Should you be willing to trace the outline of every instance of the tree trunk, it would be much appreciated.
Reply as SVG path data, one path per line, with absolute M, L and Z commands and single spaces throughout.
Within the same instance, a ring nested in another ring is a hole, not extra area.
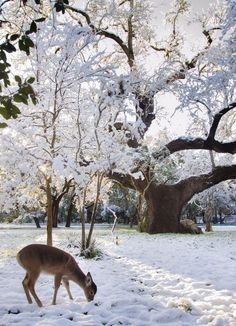
M 39 221 L 39 218 L 34 216 L 33 218 L 37 228 L 41 228 Z
M 212 217 L 214 213 L 214 208 L 212 200 L 212 198 L 208 198 L 208 206 L 205 211 L 204 216 L 204 221 L 206 225 L 205 231 L 207 232 L 211 232 L 213 231 L 212 226 Z
M 74 206 L 73 199 L 72 199 L 69 206 L 66 218 L 66 223 L 65 227 L 70 227 L 71 225 L 72 218 L 72 214 Z
M 181 193 L 176 187 L 164 185 L 155 185 L 153 182 L 146 191 L 145 195 L 146 203 L 147 201 L 148 219 L 147 232 L 151 234 L 157 233 L 178 232 L 179 230 L 179 223 L 181 211 L 184 205 L 183 201 L 181 199 Z
M 51 181 L 50 178 L 46 178 L 46 186 L 47 204 L 47 245 L 53 246 L 52 245 L 53 241 L 52 240 L 52 226 L 53 222 L 52 209 L 52 201 L 51 188 L 51 184 L 50 186 Z
M 58 221 L 59 205 L 60 201 L 57 198 L 53 197 L 52 200 L 52 207 L 53 223 L 53 228 L 57 228 L 58 226 Z
M 86 215 L 85 209 L 86 191 L 86 187 L 84 190 L 82 202 L 80 205 L 79 216 L 80 214 L 81 230 L 81 250 L 80 255 L 83 256 L 86 248 L 86 238 L 85 221 L 85 213 Z
M 80 214 L 81 228 L 81 255 L 83 255 L 84 251 L 86 248 L 86 240 L 85 223 L 85 209 L 83 206 L 80 210 Z
M 91 242 L 92 236 L 93 231 L 96 217 L 97 210 L 99 198 L 100 196 L 101 187 L 103 178 L 103 174 L 97 176 L 97 187 L 96 196 L 93 208 L 91 219 L 90 229 L 89 232 L 86 242 L 86 248 L 89 248 Z
M 145 231 L 151 234 L 156 233 L 175 232 L 179 232 L 179 223 L 181 212 L 183 208 L 193 196 L 193 195 L 201 192 L 223 181 L 236 178 L 236 165 L 230 166 L 219 166 L 215 168 L 209 173 L 196 176 L 192 176 L 173 185 L 163 185 L 165 184 L 158 185 L 156 182 L 152 181 L 148 184 L 139 179 L 132 179 L 132 177 L 128 175 L 121 175 L 114 173 L 109 175 L 110 178 L 119 182 L 125 186 L 135 190 L 144 195 L 147 207 L 147 213 L 140 216 L 139 220 L 140 230 Z

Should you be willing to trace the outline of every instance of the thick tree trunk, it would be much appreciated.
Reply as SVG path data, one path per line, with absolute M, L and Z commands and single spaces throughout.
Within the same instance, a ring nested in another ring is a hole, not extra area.
M 191 199 L 193 195 L 211 187 L 222 181 L 235 178 L 236 176 L 236 165 L 228 166 L 217 167 L 210 172 L 211 173 L 190 177 L 173 185 L 156 185 L 155 183 L 151 183 L 145 194 L 145 198 L 147 202 L 149 215 L 149 225 L 147 231 L 150 233 L 179 232 L 179 221 L 181 212 L 185 204 Z
M 181 199 L 181 194 L 176 187 L 164 185 L 156 185 L 152 183 L 146 192 L 145 197 L 147 204 L 148 215 L 148 219 L 147 232 L 151 234 L 156 233 L 179 232 L 179 223 L 181 211 L 184 205 Z
M 193 195 L 201 192 L 223 181 L 236 178 L 236 165 L 230 166 L 219 166 L 215 168 L 209 173 L 190 177 L 175 184 L 171 185 L 159 185 L 155 182 L 151 182 L 148 184 L 141 180 L 132 179 L 132 182 L 130 176 L 120 175 L 115 173 L 109 176 L 111 178 L 118 181 L 125 186 L 136 190 L 143 194 L 145 198 L 147 206 L 147 215 L 143 216 L 140 216 L 141 220 L 144 216 L 144 224 L 142 220 L 141 230 L 152 234 L 154 233 L 179 232 L 179 221 L 181 212 L 184 206 L 193 196 Z

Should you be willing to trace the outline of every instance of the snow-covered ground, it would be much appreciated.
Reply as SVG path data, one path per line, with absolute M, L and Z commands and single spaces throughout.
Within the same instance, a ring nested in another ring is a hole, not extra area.
M 16 325 L 25 326 L 53 326 L 79 325 L 84 326 L 115 326 L 126 325 L 139 326 L 154 325 L 191 326 L 197 325 L 236 326 L 236 230 L 229 231 L 218 228 L 214 233 L 197 236 L 185 235 L 153 235 L 141 234 L 134 231 L 121 230 L 116 232 L 118 236 L 118 246 L 112 239 L 110 230 L 100 229 L 96 231 L 97 243 L 104 253 L 103 258 L 99 260 L 86 260 L 75 256 L 84 272 L 90 271 L 98 287 L 98 292 L 94 300 L 88 303 L 79 287 L 75 284 L 71 283 L 71 290 L 75 301 L 70 301 L 63 286 L 59 290 L 56 307 L 50 304 L 53 291 L 53 277 L 46 275 L 41 275 L 36 285 L 36 291 L 44 305 L 41 309 L 36 304 L 28 305 L 21 283 L 24 276 L 24 270 L 16 263 L 15 256 L 18 250 L 29 243 L 45 243 L 45 229 L 18 228 L 20 229 L 0 229 L 0 326 Z M 80 238 L 80 231 L 75 229 L 66 230 L 61 228 L 54 231 L 54 244 L 74 255 L 79 251 L 75 248 L 66 248 L 67 244 Z

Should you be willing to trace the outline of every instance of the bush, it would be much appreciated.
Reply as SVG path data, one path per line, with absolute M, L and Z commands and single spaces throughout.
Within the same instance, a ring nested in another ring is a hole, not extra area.
M 94 259 L 92 258 L 101 259 L 102 257 L 102 251 L 97 246 L 97 244 L 95 240 L 93 240 L 92 242 L 91 240 L 90 246 L 84 250 L 81 249 L 81 251 L 80 256 L 84 257 L 88 259 Z M 81 247 L 81 243 L 80 246 Z
M 102 253 L 101 249 L 97 247 L 97 244 L 95 240 L 93 240 L 88 248 L 84 250 L 82 250 L 82 245 L 81 241 L 79 241 L 76 234 L 75 233 L 75 237 L 68 237 L 67 240 L 63 241 L 62 246 L 66 248 L 70 249 L 71 253 L 76 256 L 80 256 L 84 257 L 88 259 L 94 259 L 92 258 L 101 259 L 102 257 Z

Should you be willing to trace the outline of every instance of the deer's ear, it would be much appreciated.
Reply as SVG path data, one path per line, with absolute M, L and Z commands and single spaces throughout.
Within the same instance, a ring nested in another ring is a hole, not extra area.
M 92 278 L 90 273 L 88 272 L 86 276 L 86 281 L 85 279 L 86 285 L 87 286 L 91 286 L 92 284 Z

